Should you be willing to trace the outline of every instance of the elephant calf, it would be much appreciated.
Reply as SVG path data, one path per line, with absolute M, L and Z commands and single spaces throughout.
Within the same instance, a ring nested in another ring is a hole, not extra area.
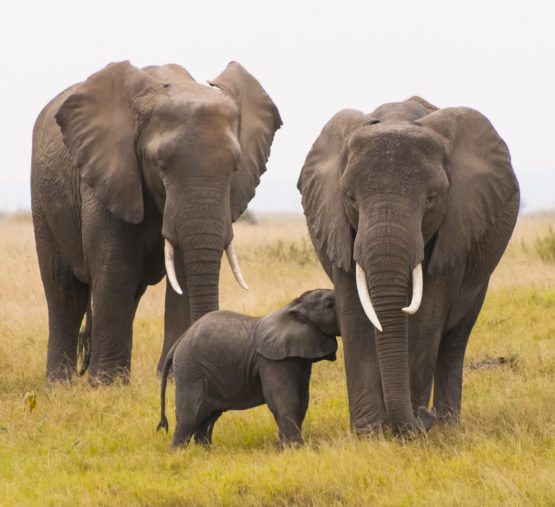
M 324 359 L 334 361 L 339 332 L 336 315 L 335 296 L 332 290 L 319 289 L 306 292 L 284 307 L 262 318 L 253 317 L 227 311 L 214 311 L 202 317 L 187 330 L 169 352 L 163 367 L 161 389 L 161 420 L 157 429 L 164 428 L 168 431 L 168 423 L 165 413 L 165 393 L 169 369 L 173 366 L 176 385 L 176 412 L 177 424 L 171 447 L 187 445 L 193 434 L 197 443 L 210 444 L 214 424 L 224 411 L 246 409 L 266 403 L 274 416 L 279 428 L 279 444 L 302 441 L 301 426 L 307 410 L 312 363 Z

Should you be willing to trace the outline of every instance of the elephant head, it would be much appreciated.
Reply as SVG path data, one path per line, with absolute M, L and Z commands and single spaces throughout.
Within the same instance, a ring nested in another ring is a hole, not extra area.
M 492 224 L 503 220 L 509 202 L 518 202 L 518 187 L 511 166 L 507 147 L 486 118 L 475 110 L 464 108 L 439 109 L 419 98 L 415 97 L 404 102 L 383 105 L 369 115 L 355 110 L 342 110 L 326 124 L 307 157 L 298 184 L 312 240 L 327 272 L 331 275 L 333 266 L 355 275 L 361 306 L 373 324 L 383 399 L 389 424 L 394 428 L 418 429 L 423 425 L 416 418 L 411 405 L 408 359 L 408 316 L 418 311 L 423 295 L 423 280 L 428 276 L 438 276 L 458 266 L 466 266 L 464 276 L 473 277 L 472 264 L 479 252 L 480 241 Z
M 334 360 L 337 347 L 336 337 L 340 334 L 337 321 L 335 296 L 332 290 L 319 289 L 306 292 L 287 305 L 259 320 L 254 329 L 254 340 L 257 352 L 268 359 L 279 360 L 289 357 L 301 357 L 316 362 L 323 359 Z
M 165 259 L 168 278 L 176 292 L 181 293 L 180 284 L 187 283 L 192 321 L 218 307 L 218 279 L 222 252 L 226 249 L 236 277 L 243 284 L 232 250 L 232 224 L 246 208 L 264 171 L 274 134 L 282 123 L 277 108 L 258 82 L 238 63 L 233 62 L 208 86 L 198 84 L 185 69 L 176 65 L 139 69 L 126 61 L 109 65 L 76 87 L 59 108 L 56 118 L 74 166 L 80 169 L 82 182 L 92 189 L 96 199 L 115 216 L 132 225 L 143 221 L 148 204 L 162 215 L 162 234 L 165 240 Z M 186 280 L 178 280 L 174 264 L 174 251 L 179 251 Z

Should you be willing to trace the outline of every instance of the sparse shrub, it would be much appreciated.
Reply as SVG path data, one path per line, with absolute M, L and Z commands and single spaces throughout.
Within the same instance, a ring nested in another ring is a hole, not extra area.
M 550 225 L 545 236 L 541 237 L 536 240 L 535 245 L 536 251 L 542 260 L 547 261 L 551 260 L 555 260 L 555 234 L 551 225 Z
M 256 225 L 258 222 L 254 212 L 248 209 L 246 209 L 241 215 L 238 220 L 238 221 L 245 222 L 252 225 Z
M 310 242 L 304 237 L 300 243 L 296 242 L 285 242 L 281 240 L 278 241 L 274 244 L 261 247 L 257 250 L 255 255 L 276 260 L 280 262 L 292 262 L 301 266 L 310 265 L 316 265 L 318 261 L 316 254 Z

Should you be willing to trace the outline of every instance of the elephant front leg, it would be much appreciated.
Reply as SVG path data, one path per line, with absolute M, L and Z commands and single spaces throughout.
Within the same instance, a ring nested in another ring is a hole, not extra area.
M 342 336 L 347 383 L 351 427 L 358 434 L 380 431 L 386 422 L 386 413 L 383 399 L 373 327 L 365 314 L 358 297 L 354 276 L 334 266 L 333 271 L 333 279 L 335 287 L 340 328 Z
M 459 324 L 447 333 L 440 342 L 434 382 L 434 406 L 439 420 L 446 423 L 455 424 L 459 423 L 462 398 L 462 386 L 464 357 L 469 337 L 483 304 L 487 289 L 486 285 L 476 297 L 473 305 Z
M 157 368 L 158 374 L 161 374 L 168 352 L 179 338 L 191 324 L 188 292 L 186 283 L 182 283 L 181 287 L 183 292 L 182 295 L 177 294 L 171 286 L 168 280 L 166 280 L 165 306 L 164 325 L 164 338 L 162 351 L 159 360 Z M 182 272 L 182 262 L 176 262 L 176 269 L 180 280 L 184 280 L 183 276 L 179 277 L 179 273 Z
M 278 361 L 272 361 L 260 357 L 260 376 L 263 396 L 279 428 L 278 437 L 278 446 L 282 446 L 303 442 L 301 427 L 308 407 L 309 397 L 309 383 L 312 364 L 310 360 L 299 358 L 288 358 Z
M 128 382 L 130 371 L 132 343 L 132 331 L 133 321 L 140 297 L 144 291 L 144 287 L 138 287 L 134 281 L 124 282 L 119 279 L 119 283 L 105 279 L 101 282 L 97 283 L 92 292 L 92 318 L 91 355 L 89 371 L 89 381 L 92 385 L 112 383 L 116 378 L 123 378 L 124 382 Z

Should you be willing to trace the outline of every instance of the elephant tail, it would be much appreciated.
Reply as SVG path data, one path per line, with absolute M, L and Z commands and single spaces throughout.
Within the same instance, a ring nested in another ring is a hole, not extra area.
M 81 367 L 79 368 L 78 375 L 82 377 L 89 367 L 91 354 L 91 340 L 92 326 L 91 303 L 91 296 L 89 295 L 85 320 L 85 327 L 79 332 L 77 350 L 77 357 L 78 363 L 81 362 Z
M 168 421 L 165 414 L 165 394 L 167 382 L 169 371 L 172 366 L 174 353 L 178 342 L 176 342 L 172 347 L 168 353 L 164 364 L 162 372 L 161 385 L 161 419 L 156 429 L 157 433 L 163 427 L 166 431 L 168 434 Z

